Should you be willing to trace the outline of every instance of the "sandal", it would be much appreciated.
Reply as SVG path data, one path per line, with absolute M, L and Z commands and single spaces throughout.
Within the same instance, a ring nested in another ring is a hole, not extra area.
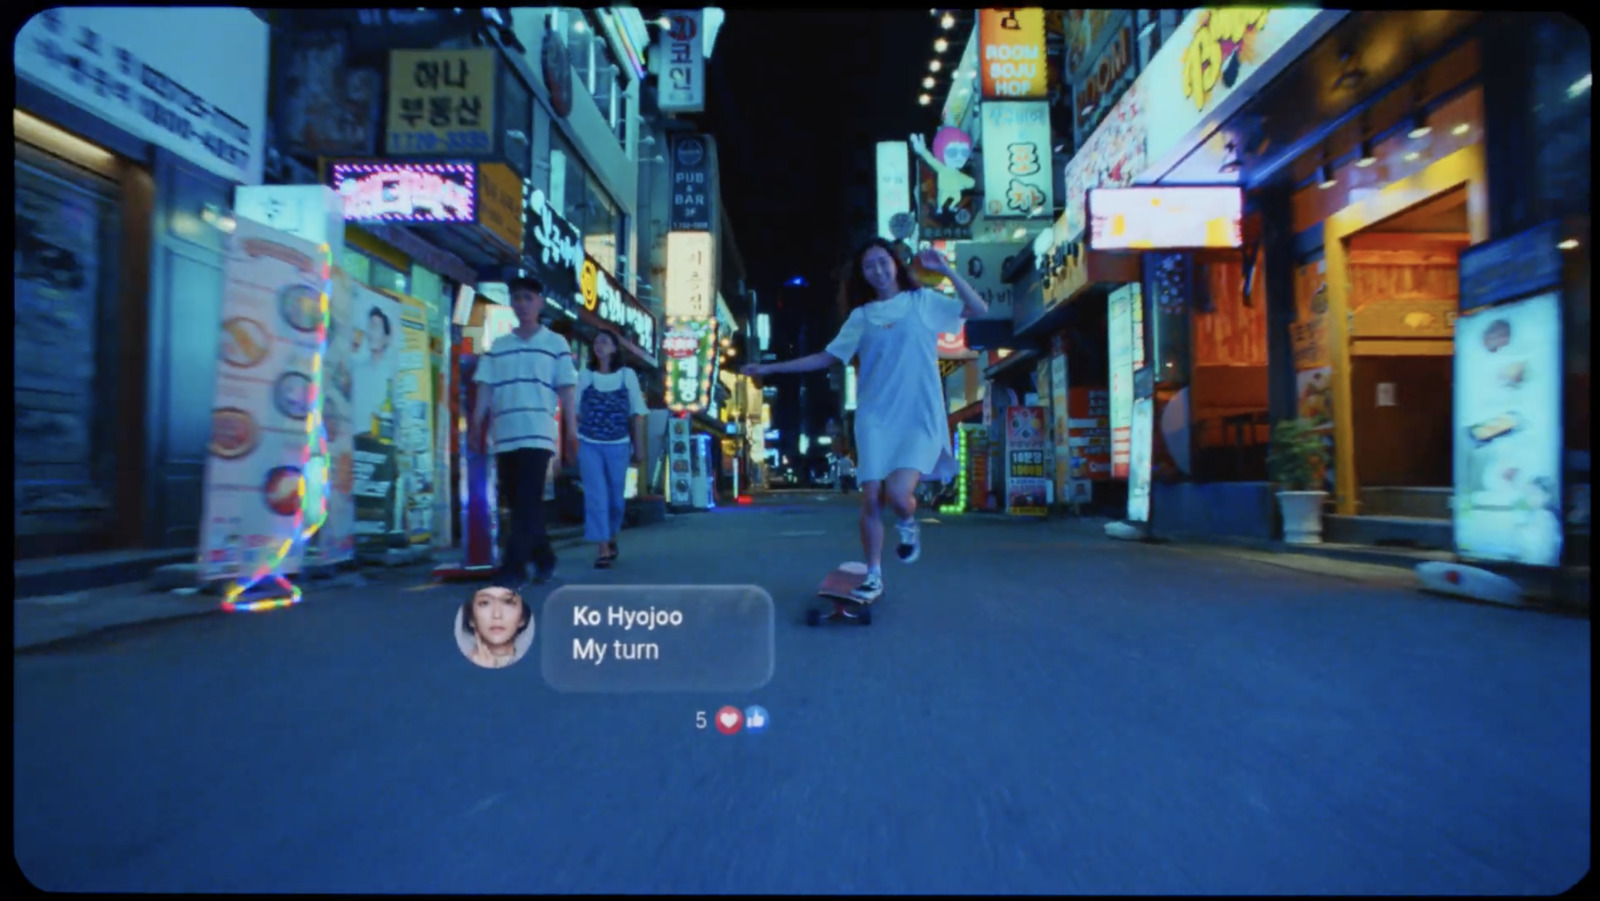
M 597 558 L 594 563 L 594 567 L 597 569 L 608 569 L 612 564 L 614 557 L 610 556 L 603 556 Z

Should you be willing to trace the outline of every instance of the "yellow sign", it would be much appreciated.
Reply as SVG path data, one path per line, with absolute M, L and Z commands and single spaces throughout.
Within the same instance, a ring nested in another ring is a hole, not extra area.
M 983 99 L 1042 99 L 1048 96 L 1048 73 L 1044 11 L 1040 8 L 1002 8 L 979 10 L 979 38 L 981 45 L 980 82 Z
M 1204 20 L 1183 52 L 1181 61 L 1183 95 L 1195 103 L 1197 110 L 1204 110 L 1218 81 L 1222 78 L 1225 58 L 1232 59 L 1231 67 L 1257 62 L 1255 45 L 1266 24 L 1270 10 L 1257 8 L 1221 8 L 1206 11 Z M 1235 83 L 1231 75 L 1226 82 L 1229 88 Z
M 592 312 L 598 307 L 598 286 L 599 276 L 598 265 L 594 260 L 586 258 L 582 265 L 580 273 L 580 291 L 584 307 Z
M 478 166 L 477 181 L 477 205 L 479 224 L 519 254 L 523 244 L 523 180 L 507 165 L 500 163 L 485 163 Z
M 394 156 L 488 154 L 494 146 L 497 59 L 493 49 L 442 50 L 396 50 L 390 52 L 389 95 L 387 111 L 387 152 Z

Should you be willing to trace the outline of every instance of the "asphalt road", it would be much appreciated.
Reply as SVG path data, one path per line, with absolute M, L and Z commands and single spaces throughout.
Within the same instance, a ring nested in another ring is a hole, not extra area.
M 892 562 L 873 626 L 808 629 L 800 621 L 823 571 L 858 555 L 849 507 L 797 493 L 626 533 L 618 569 L 595 573 L 587 547 L 566 553 L 565 582 L 761 584 L 778 604 L 775 677 L 754 693 L 558 694 L 543 683 L 536 651 L 508 670 L 478 670 L 456 650 L 450 626 L 463 589 L 405 585 L 312 595 L 297 609 L 155 624 L 17 656 L 15 663 L 15 853 L 23 874 L 45 890 L 177 892 L 1062 893 L 1558 893 L 1588 872 L 1591 843 L 1590 624 L 1586 621 L 1477 605 L 1201 554 L 1111 541 L 1085 530 L 992 521 L 927 524 L 923 560 L 909 568 Z M 696 712 L 755 703 L 771 712 L 766 732 L 728 736 L 695 727 Z

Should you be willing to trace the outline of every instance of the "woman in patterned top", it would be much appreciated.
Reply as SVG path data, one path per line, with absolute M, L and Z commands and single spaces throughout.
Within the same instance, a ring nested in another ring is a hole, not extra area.
M 605 328 L 597 333 L 592 344 L 593 367 L 579 372 L 575 393 L 580 477 L 585 500 L 585 539 L 599 545 L 595 568 L 609 568 L 618 556 L 617 539 L 623 524 L 626 476 L 630 463 L 638 467 L 643 464 L 643 424 L 647 411 L 636 372 L 621 363 L 619 338 L 615 332 Z

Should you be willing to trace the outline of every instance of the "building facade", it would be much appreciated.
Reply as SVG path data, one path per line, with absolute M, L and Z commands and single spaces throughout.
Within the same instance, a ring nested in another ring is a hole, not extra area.
M 405 532 L 414 546 L 442 548 L 459 540 L 457 456 L 466 362 L 511 325 L 504 284 L 520 272 L 545 280 L 550 327 L 570 337 L 581 366 L 597 328 L 615 328 L 653 406 L 668 406 L 669 373 L 664 355 L 675 171 L 699 167 L 704 193 L 716 197 L 716 158 L 675 164 L 666 151 L 704 103 L 704 63 L 716 32 L 670 19 L 646 22 L 636 8 L 475 10 L 190 10 L 181 28 L 207 36 L 178 54 L 162 36 L 180 28 L 161 10 L 58 9 L 31 19 L 19 37 L 17 59 L 18 299 L 18 557 L 140 547 L 193 550 L 199 542 L 219 358 L 226 338 L 219 315 L 228 238 L 243 218 L 332 249 L 335 278 L 365 305 L 352 326 L 358 346 L 395 347 L 411 394 L 371 421 L 422 417 L 409 425 L 383 518 L 358 532 L 383 547 Z M 661 97 L 662 72 L 675 84 L 700 83 L 700 97 Z M 723 360 L 720 354 L 703 377 L 710 387 Z M 736 342 L 740 323 L 720 336 Z
M 17 94 L 14 109 L 17 243 L 16 294 L 16 550 L 18 558 L 115 549 L 195 545 L 211 420 L 210 395 L 216 369 L 225 217 L 235 187 L 261 182 L 267 134 L 268 24 L 247 9 L 192 10 L 65 8 L 41 13 L 26 22 L 16 39 Z M 181 28 L 214 36 L 202 42 L 175 44 L 167 37 Z M 226 69 L 232 77 L 220 83 L 211 74 Z

